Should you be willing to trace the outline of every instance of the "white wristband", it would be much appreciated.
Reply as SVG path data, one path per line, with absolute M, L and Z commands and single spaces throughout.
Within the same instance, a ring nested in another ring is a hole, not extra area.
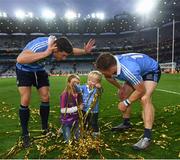
M 122 102 L 124 103 L 127 108 L 131 103 L 128 99 L 127 99 L 126 99 Z

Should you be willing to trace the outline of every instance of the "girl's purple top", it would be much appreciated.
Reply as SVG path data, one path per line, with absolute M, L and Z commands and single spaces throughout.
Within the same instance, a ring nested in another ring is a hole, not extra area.
M 61 96 L 60 97 L 60 108 L 64 108 L 68 107 L 69 108 L 77 106 L 76 100 L 79 101 L 80 95 L 74 96 L 71 94 L 69 96 L 67 92 L 63 92 Z M 73 113 L 61 113 L 61 115 L 60 119 L 62 124 L 71 124 L 75 121 L 78 121 L 78 111 L 77 111 Z

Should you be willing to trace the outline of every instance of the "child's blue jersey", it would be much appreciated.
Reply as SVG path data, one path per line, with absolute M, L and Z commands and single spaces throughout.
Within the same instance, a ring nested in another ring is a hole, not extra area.
M 84 107 L 83 106 L 83 111 L 87 112 L 90 107 L 92 102 L 94 98 L 95 93 L 96 95 L 97 89 L 95 88 L 90 90 L 88 86 L 87 85 L 83 85 L 81 86 L 80 86 L 82 94 L 83 99 L 83 103 Z M 99 111 L 99 102 L 97 99 L 97 101 L 94 108 L 90 111 L 93 113 L 98 113 Z
M 158 64 L 155 60 L 148 56 L 144 54 L 138 53 L 129 53 L 127 54 L 117 55 L 115 56 L 117 63 L 117 75 L 115 75 L 115 79 L 116 78 L 120 80 L 128 81 L 130 84 L 135 85 L 139 84 L 143 79 L 141 77 L 150 72 L 154 72 L 154 73 L 158 72 Z
M 41 37 L 37 38 L 31 41 L 27 44 L 23 50 L 23 51 L 25 50 L 29 50 L 35 53 L 36 54 L 40 53 L 38 52 L 43 52 L 47 50 L 48 46 L 48 37 Z M 41 60 L 40 60 L 36 62 L 29 64 L 24 64 L 16 63 L 17 68 L 24 71 L 34 72 L 39 71 L 43 71 L 44 69 L 44 65 L 46 58 Z

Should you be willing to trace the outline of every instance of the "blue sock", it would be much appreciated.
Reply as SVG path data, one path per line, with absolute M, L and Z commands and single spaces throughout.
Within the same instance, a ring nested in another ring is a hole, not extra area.
M 126 125 L 130 125 L 130 118 L 123 118 L 123 124 Z
M 49 113 L 50 109 L 49 102 L 42 102 L 40 106 L 40 113 L 42 125 L 42 128 L 43 130 L 48 129 L 48 121 Z
M 151 135 L 152 137 L 151 133 L 151 129 L 144 128 L 144 137 L 149 138 L 147 139 L 151 139 Z
M 19 111 L 20 125 L 21 123 L 22 133 L 23 137 L 24 136 L 29 134 L 28 129 L 28 123 L 30 115 L 30 112 L 28 106 L 26 106 L 20 105 Z

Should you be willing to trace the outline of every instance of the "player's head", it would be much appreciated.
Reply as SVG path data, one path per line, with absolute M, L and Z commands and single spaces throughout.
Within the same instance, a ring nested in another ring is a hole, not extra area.
M 75 87 L 74 89 L 75 84 L 79 84 L 80 82 L 80 77 L 78 75 L 72 74 L 68 76 L 67 81 L 67 86 L 65 90 L 69 93 L 73 93 L 71 92 L 75 91 Z
M 73 50 L 73 48 L 71 43 L 66 37 L 62 37 L 57 39 L 53 42 L 56 44 L 57 48 L 58 49 L 54 51 L 54 55 L 57 60 L 62 60 L 66 59 L 66 57 L 70 54 L 72 54 Z
M 117 63 L 115 57 L 110 53 L 104 53 L 102 54 L 97 58 L 95 66 L 96 66 L 97 70 L 98 70 L 107 78 L 111 78 L 113 74 L 116 74 L 117 72 Z
M 92 71 L 88 74 L 88 78 L 87 83 L 90 87 L 94 87 L 98 84 L 100 84 L 102 79 L 102 75 L 101 72 L 94 70 L 96 71 Z

